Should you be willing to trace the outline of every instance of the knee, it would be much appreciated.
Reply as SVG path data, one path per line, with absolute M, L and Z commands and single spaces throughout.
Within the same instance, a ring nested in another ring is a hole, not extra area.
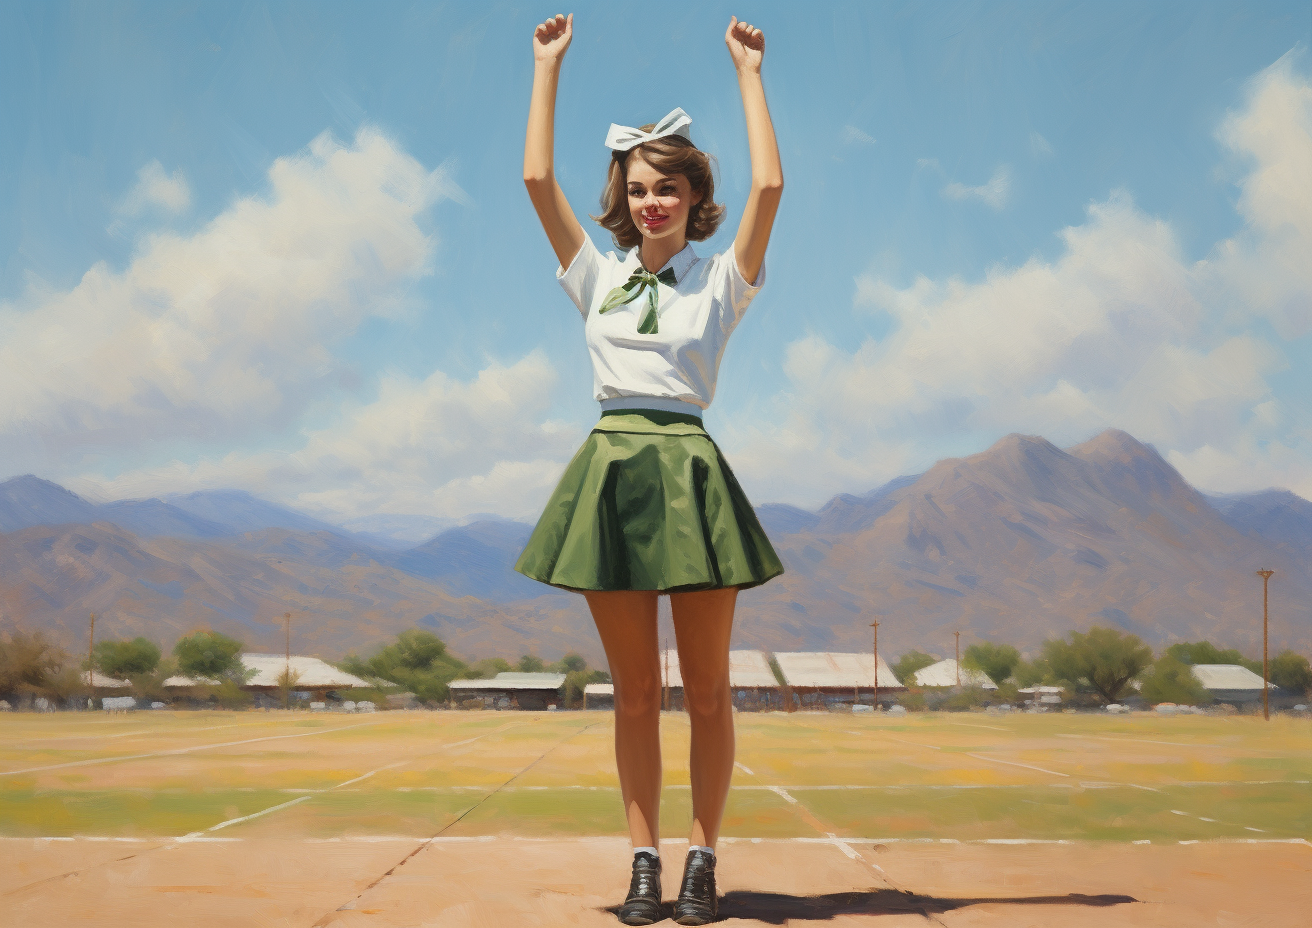
M 657 716 L 660 710 L 661 684 L 659 677 L 653 674 L 631 674 L 615 681 L 615 710 L 617 715 L 633 718 Z
M 697 717 L 716 717 L 729 712 L 731 703 L 730 691 L 727 678 L 714 680 L 698 681 L 685 680 L 684 697 L 685 707 L 690 715 Z

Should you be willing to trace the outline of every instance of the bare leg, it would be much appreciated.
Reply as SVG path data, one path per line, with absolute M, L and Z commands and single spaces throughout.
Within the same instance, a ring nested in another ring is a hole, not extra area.
M 734 765 L 735 743 L 728 669 L 728 655 L 737 588 L 671 594 L 671 604 L 684 688 L 684 701 L 691 720 L 690 768 L 693 814 L 690 843 L 715 848 Z
M 586 592 L 586 597 L 605 649 L 615 689 L 615 755 L 624 806 L 633 847 L 658 846 L 661 763 L 659 721 L 661 683 L 657 639 L 657 593 L 642 591 Z

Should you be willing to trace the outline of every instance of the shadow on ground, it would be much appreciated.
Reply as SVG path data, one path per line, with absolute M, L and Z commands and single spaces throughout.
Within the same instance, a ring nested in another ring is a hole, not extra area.
M 1139 902 L 1133 896 L 1108 894 L 1094 895 L 1074 894 L 1046 896 L 959 898 L 942 898 L 886 889 L 802 896 L 762 891 L 731 891 L 720 897 L 719 919 L 748 919 L 770 924 L 783 924 L 789 920 L 822 921 L 845 915 L 933 914 L 981 904 L 1028 905 L 1058 905 L 1104 907 Z M 665 918 L 673 917 L 672 903 L 662 906 Z M 613 914 L 617 913 L 619 905 L 605 909 Z

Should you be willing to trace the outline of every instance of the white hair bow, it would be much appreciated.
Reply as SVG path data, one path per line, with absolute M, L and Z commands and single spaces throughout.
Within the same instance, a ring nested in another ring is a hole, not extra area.
M 616 151 L 627 151 L 642 143 L 673 135 L 679 135 L 691 142 L 689 128 L 692 119 L 680 108 L 675 108 L 655 125 L 651 132 L 644 132 L 638 129 L 611 123 L 605 142 L 606 147 Z

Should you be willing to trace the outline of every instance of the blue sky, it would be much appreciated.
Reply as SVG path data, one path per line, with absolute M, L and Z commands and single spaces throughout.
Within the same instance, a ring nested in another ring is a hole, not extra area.
M 1279 484 L 1312 496 L 1312 92 L 1308 57 L 1312 4 L 1308 3 L 1041 3 L 591 4 L 574 7 L 576 37 L 565 62 L 557 120 L 557 175 L 578 214 L 595 209 L 608 154 L 601 143 L 610 121 L 639 125 L 680 106 L 693 115 L 693 139 L 717 156 L 730 221 L 699 253 L 729 248 L 749 177 L 742 109 L 722 35 L 731 12 L 766 32 L 765 83 L 788 183 L 767 259 L 769 281 L 728 346 L 708 423 L 754 500 L 815 505 L 1023 431 L 1069 445 L 1116 426 L 1152 443 L 1202 489 L 1234 492 Z M 31 471 L 100 500 L 233 485 L 342 520 L 387 511 L 457 518 L 479 511 L 531 518 L 596 414 L 578 317 L 552 278 L 555 262 L 519 181 L 535 22 L 556 10 L 501 4 L 2 3 L 0 14 L 0 314 L 0 478 Z

